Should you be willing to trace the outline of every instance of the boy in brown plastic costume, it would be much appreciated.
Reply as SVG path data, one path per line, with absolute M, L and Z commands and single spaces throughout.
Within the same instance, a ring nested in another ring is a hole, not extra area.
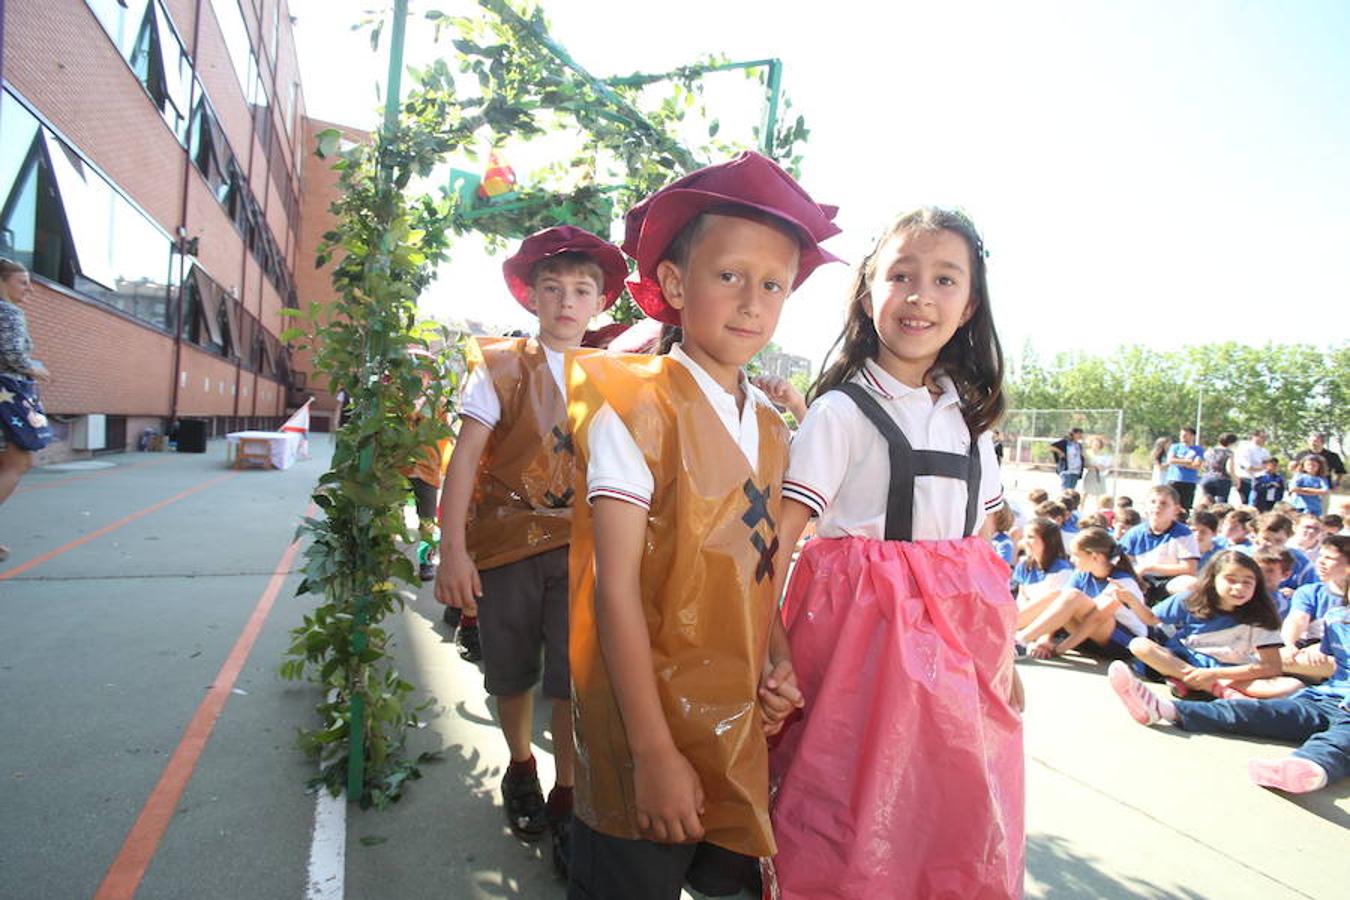
M 568 355 L 569 413 L 589 504 L 577 504 L 571 556 L 571 657 L 578 756 L 577 803 L 569 897 L 591 900 L 674 900 L 686 882 L 706 895 L 737 892 L 759 857 L 771 856 L 766 737 L 800 701 L 775 612 L 773 568 L 781 480 L 787 459 L 788 429 L 766 397 L 748 382 L 742 368 L 772 338 L 786 296 L 817 266 L 834 258 L 817 244 L 835 233 L 832 208 L 819 207 L 787 174 L 761 155 L 750 153 L 694 173 L 657 192 L 627 214 L 625 251 L 637 260 L 639 280 L 629 288 L 648 316 L 683 328 L 682 341 L 668 356 Z
M 479 338 L 470 350 L 470 371 L 461 400 L 461 426 L 445 480 L 440 564 L 434 588 L 438 601 L 463 610 L 461 645 L 470 617 L 476 615 L 487 692 L 497 698 L 498 716 L 512 757 L 501 787 L 510 830 L 521 840 L 536 841 L 552 831 L 554 865 L 565 876 L 574 766 L 567 650 L 568 616 L 567 545 L 570 539 L 575 463 L 563 389 L 563 350 L 578 347 L 590 319 L 620 295 L 628 268 L 618 248 L 581 229 L 561 225 L 532 235 L 502 267 L 512 295 L 540 318 L 538 338 Z M 542 676 L 543 692 L 551 701 L 557 782 L 545 804 L 532 751 L 532 689 Z

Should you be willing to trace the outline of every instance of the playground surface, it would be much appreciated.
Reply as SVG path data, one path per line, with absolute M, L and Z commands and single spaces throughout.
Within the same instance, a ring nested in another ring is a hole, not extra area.
M 431 700 L 426 727 L 410 736 L 411 750 L 441 750 L 401 802 L 386 811 L 363 811 L 305 793 L 315 766 L 294 748 L 295 729 L 311 723 L 317 689 L 277 676 L 289 632 L 314 600 L 296 596 L 294 529 L 332 445 L 319 435 L 313 458 L 285 471 L 227 471 L 222 441 L 211 442 L 206 454 L 129 453 L 101 457 L 89 464 L 33 470 L 0 511 L 0 537 L 13 554 L 0 568 L 0 600 L 7 626 L 0 673 L 0 898 L 59 898 L 563 898 L 543 847 L 521 845 L 507 834 L 497 790 L 507 757 L 476 668 L 458 657 L 427 584 L 392 625 L 400 670 Z M 1027 688 L 1027 896 L 1050 898 L 1326 898 L 1344 895 L 1349 878 L 1350 780 L 1300 798 L 1256 788 L 1247 781 L 1246 760 L 1287 754 L 1287 746 L 1139 727 L 1121 710 L 1096 662 L 1073 656 L 1048 663 L 1018 663 Z M 542 781 L 551 781 L 551 742 L 537 742 Z M 1041 476 L 1018 473 L 1008 487 L 1020 493 Z

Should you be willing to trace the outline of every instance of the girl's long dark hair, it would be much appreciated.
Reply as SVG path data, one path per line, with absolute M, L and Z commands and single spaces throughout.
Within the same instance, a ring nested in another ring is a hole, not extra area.
M 1054 521 L 1048 518 L 1036 518 L 1027 525 L 1027 530 L 1036 534 L 1041 540 L 1043 547 L 1043 553 L 1040 559 L 1029 555 L 1028 562 L 1033 566 L 1043 572 L 1048 572 L 1050 568 L 1057 560 L 1066 558 L 1066 553 L 1063 542 L 1061 529 Z
M 968 427 L 977 435 L 992 428 L 1001 418 L 1006 405 L 1003 383 L 1004 368 L 1002 351 L 991 312 L 983 242 L 973 222 L 963 212 L 932 207 L 921 207 L 896 218 L 856 270 L 852 279 L 844 328 L 827 355 L 827 365 L 808 393 L 808 402 L 849 380 L 862 369 L 866 360 L 877 358 L 881 342 L 864 303 L 869 297 L 869 287 L 875 275 L 881 248 L 895 236 L 908 231 L 932 233 L 947 230 L 964 238 L 972 257 L 970 300 L 974 307 L 971 317 L 940 350 L 935 366 L 951 378 L 961 399 L 962 413 Z
M 1201 570 L 1198 581 L 1185 598 L 1187 609 L 1197 617 L 1208 619 L 1225 612 L 1221 607 L 1216 585 L 1217 576 L 1224 567 L 1235 566 L 1244 569 L 1255 578 L 1255 595 L 1246 603 L 1228 612 L 1237 622 L 1278 630 L 1281 624 L 1278 612 L 1266 588 L 1263 573 L 1257 561 L 1236 550 L 1222 550 L 1214 555 Z
M 1142 591 L 1146 593 L 1147 588 L 1136 572 L 1128 555 L 1123 548 L 1106 530 L 1098 528 L 1088 528 L 1080 532 L 1073 543 L 1081 551 L 1104 555 L 1112 565 L 1113 573 L 1126 573 L 1132 578 Z

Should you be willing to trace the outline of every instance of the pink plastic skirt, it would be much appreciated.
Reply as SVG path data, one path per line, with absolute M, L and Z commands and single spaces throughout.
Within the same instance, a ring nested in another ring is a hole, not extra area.
M 1021 718 L 1008 701 L 1013 674 L 1012 637 L 1017 609 L 1008 589 L 1009 570 L 985 541 L 973 537 L 939 542 L 889 542 L 854 538 L 809 540 L 792 575 L 783 612 L 806 705 L 801 718 L 788 724 L 771 756 L 776 881 L 782 897 L 797 900 L 876 898 L 1020 898 L 1024 863 L 1024 774 Z

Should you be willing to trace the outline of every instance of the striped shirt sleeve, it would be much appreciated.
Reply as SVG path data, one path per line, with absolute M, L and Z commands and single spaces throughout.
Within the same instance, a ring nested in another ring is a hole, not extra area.
M 849 457 L 848 432 L 834 405 L 836 395 L 825 395 L 812 405 L 792 441 L 788 468 L 783 481 L 782 493 L 785 498 L 795 500 L 808 507 L 814 515 L 820 516 L 833 500 L 848 469 Z
M 620 418 L 607 403 L 596 412 L 589 426 L 589 457 L 587 471 L 587 500 L 592 503 L 598 498 L 615 499 L 649 509 L 654 488 L 654 479 L 643 455 Z

